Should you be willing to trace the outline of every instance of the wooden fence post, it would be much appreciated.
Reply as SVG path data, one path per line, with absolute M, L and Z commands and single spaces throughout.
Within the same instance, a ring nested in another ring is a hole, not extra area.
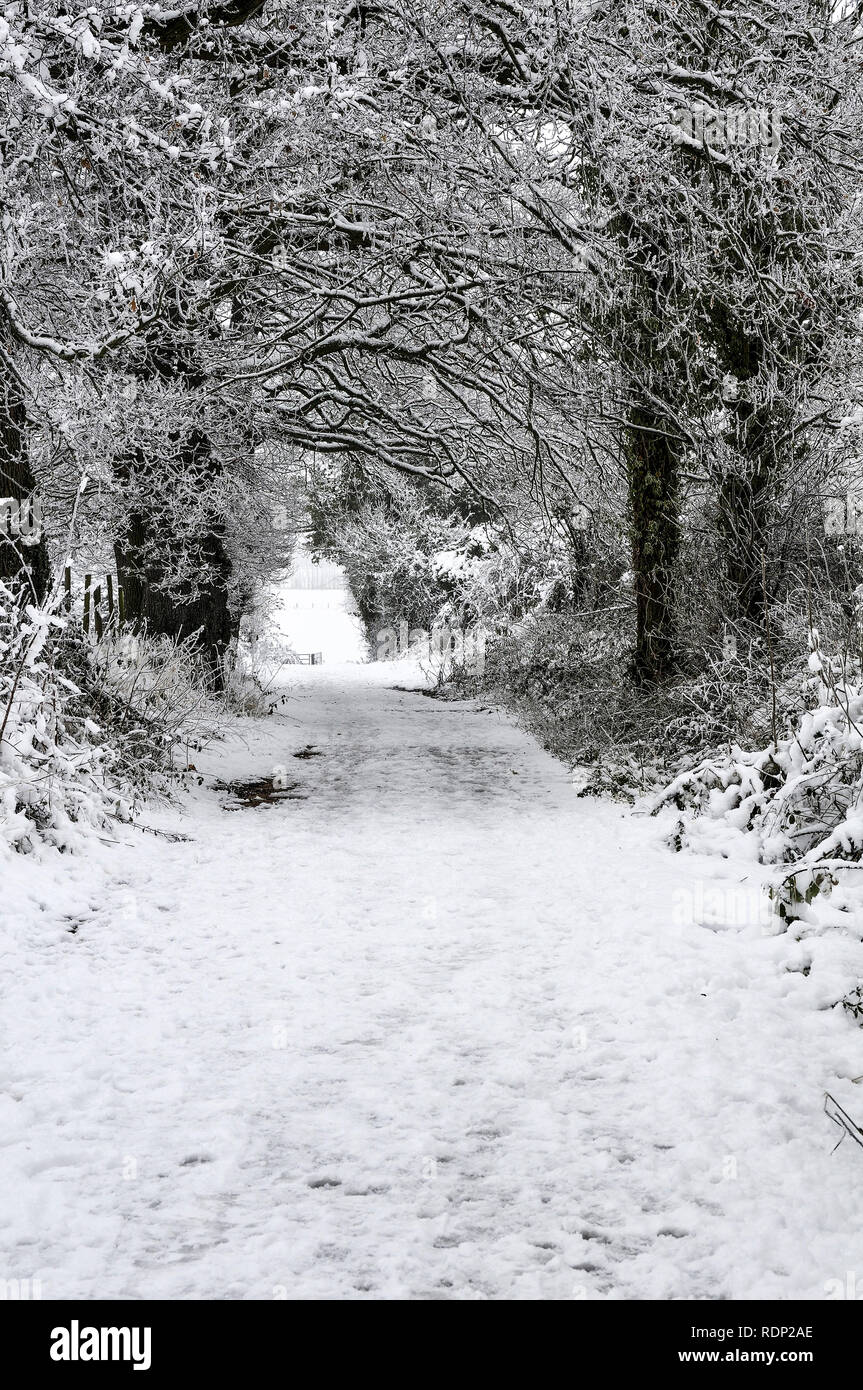
M 95 632 L 97 641 L 101 641 L 103 634 L 103 622 L 101 608 L 101 586 L 97 586 L 94 591 L 93 596 L 93 605 Z

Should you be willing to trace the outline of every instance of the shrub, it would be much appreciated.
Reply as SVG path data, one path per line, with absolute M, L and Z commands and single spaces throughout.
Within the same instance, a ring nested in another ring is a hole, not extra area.
M 85 830 L 103 830 L 113 817 L 129 818 L 131 802 L 115 778 L 117 753 L 92 715 L 80 686 L 60 669 L 70 665 L 70 642 L 62 621 L 48 610 L 22 603 L 20 595 L 0 584 L 0 844 L 20 852 L 31 852 L 40 840 L 61 850 L 73 850 Z
M 693 835 L 697 820 L 719 823 L 736 838 L 744 837 L 762 863 L 788 865 L 770 890 L 778 917 L 783 921 L 808 920 L 810 903 L 820 894 L 828 896 L 839 883 L 844 869 L 863 861 L 863 679 L 859 662 L 843 657 L 831 660 L 821 651 L 818 632 L 812 630 L 808 665 L 811 706 L 789 723 L 785 734 L 752 753 L 734 745 L 724 756 L 708 758 L 677 776 L 656 801 L 655 811 L 672 804 L 684 814 L 675 835 L 678 847 Z

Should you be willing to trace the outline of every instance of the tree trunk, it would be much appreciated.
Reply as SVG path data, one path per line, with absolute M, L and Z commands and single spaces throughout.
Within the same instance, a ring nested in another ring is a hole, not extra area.
M 123 589 L 125 619 L 135 627 L 179 641 L 197 634 L 199 651 L 212 687 L 223 689 L 225 675 L 224 660 L 235 632 L 230 606 L 231 561 L 225 544 L 224 525 L 215 505 L 207 509 L 204 530 L 194 535 L 184 534 L 178 523 L 182 502 L 172 495 L 174 479 L 185 493 L 200 492 L 206 499 L 222 470 L 209 437 L 200 429 L 188 426 L 169 437 L 170 460 L 140 456 L 125 461 L 121 470 L 126 482 L 134 478 L 136 496 L 122 534 L 114 542 L 118 579 Z M 176 301 L 149 352 L 149 370 L 193 397 L 205 380 L 197 357 L 193 306 Z M 141 498 L 152 499 L 152 506 L 142 504 Z M 192 572 L 188 581 L 177 577 Z
M 793 451 L 800 447 L 792 442 L 793 411 L 777 402 L 757 408 L 744 400 L 735 405 L 729 437 L 732 448 L 731 468 L 719 481 L 718 494 L 720 527 L 726 554 L 726 575 L 734 598 L 737 618 L 763 629 L 765 625 L 766 605 L 764 579 L 777 562 L 776 526 L 780 501 Z M 787 442 L 777 445 L 777 438 Z
M 27 439 L 26 412 L 20 388 L 16 380 L 7 371 L 0 379 L 0 498 L 11 498 L 17 503 L 31 503 L 36 493 L 36 482 L 30 464 Z M 37 512 L 33 520 L 34 529 L 30 538 L 15 533 L 16 528 L 8 526 L 6 512 L 0 527 L 0 580 L 7 582 L 23 581 L 25 596 L 31 601 L 42 603 L 50 587 L 50 561 Z
M 114 544 L 118 578 L 123 590 L 125 619 L 133 626 L 180 641 L 197 634 L 199 649 L 210 683 L 218 690 L 224 686 L 224 659 L 236 631 L 229 605 L 229 590 L 232 568 L 225 546 L 223 528 L 218 518 L 213 518 L 206 533 L 195 538 L 195 554 L 200 563 L 200 576 L 193 585 L 172 583 L 171 554 L 181 543 L 164 534 L 164 517 L 171 509 L 162 507 L 150 514 L 138 509 L 130 513 L 123 536 Z M 188 467 L 193 476 L 201 478 L 202 487 L 219 470 L 206 439 L 197 432 L 183 445 Z
M 734 600 L 736 618 L 759 628 L 763 623 L 765 611 L 762 564 L 769 524 L 769 494 L 763 474 L 759 471 L 748 476 L 728 475 L 722 482 L 719 492 L 719 523 L 726 554 L 726 575 Z
M 654 683 L 671 675 L 674 664 L 674 573 L 680 542 L 678 513 L 679 491 L 679 470 L 675 449 L 651 409 L 634 409 L 631 414 L 625 441 L 628 472 L 632 559 L 635 582 L 636 612 L 636 643 L 633 673 L 640 682 Z

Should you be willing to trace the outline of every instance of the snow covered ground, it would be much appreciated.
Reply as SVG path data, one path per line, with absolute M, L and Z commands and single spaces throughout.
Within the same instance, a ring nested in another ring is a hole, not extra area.
M 278 644 L 303 654 L 319 653 L 326 664 L 364 662 L 367 658 L 367 646 L 362 623 L 359 617 L 343 571 L 329 561 L 315 562 L 306 541 L 302 538 L 296 547 L 290 569 L 283 578 L 270 586 L 264 606 L 267 616 L 265 627 Z
M 366 661 L 366 645 L 361 622 L 354 612 L 350 595 L 344 591 L 330 589 L 300 591 L 283 588 L 279 590 L 273 617 L 282 635 L 297 653 L 321 653 L 326 664 L 361 662 Z
M 314 591 L 282 591 L 279 595 L 279 606 L 275 613 L 279 626 L 295 652 L 320 652 L 326 665 L 335 662 L 365 662 L 365 641 L 362 624 L 353 609 L 350 596 L 335 589 L 314 589 Z
M 135 828 L 81 856 L 3 861 L 2 1046 L 0 1088 L 0 1279 L 40 1279 L 43 1297 L 279 1298 L 820 1298 L 863 1274 L 863 1150 L 839 1135 L 822 1110 L 825 1089 L 863 1120 L 863 1033 L 829 1003 L 799 944 L 764 931 L 752 865 L 668 852 L 663 822 L 578 796 L 568 772 L 495 711 L 391 688 L 418 684 L 409 666 L 347 664 L 289 671 L 290 702 L 270 720 L 243 720 L 201 767 L 207 780 L 185 807 L 146 816 L 151 828 L 190 836 L 178 842 Z M 262 776 L 284 765 L 296 799 L 254 809 L 227 809 L 212 780 Z

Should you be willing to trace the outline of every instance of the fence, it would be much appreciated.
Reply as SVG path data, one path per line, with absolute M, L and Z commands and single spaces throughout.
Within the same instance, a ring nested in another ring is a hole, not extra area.
M 125 625 L 125 606 L 123 590 L 116 575 L 110 573 L 104 574 L 104 590 L 101 582 L 93 584 L 94 576 L 90 573 L 84 573 L 83 581 L 82 631 L 88 636 L 92 627 L 97 641 L 101 641 L 105 631 L 116 632 Z M 322 652 L 292 653 L 291 659 L 294 663 L 314 666 L 323 664 Z M 72 573 L 70 567 L 66 567 L 64 573 L 64 612 L 72 614 Z
M 83 577 L 84 582 L 83 595 L 82 628 L 85 635 L 89 635 L 92 626 L 97 641 L 102 639 L 105 629 L 117 631 L 125 623 L 125 608 L 123 591 L 116 576 L 109 573 L 104 576 L 104 591 L 101 582 L 93 583 L 94 576 L 87 572 Z M 64 572 L 64 609 L 67 614 L 72 613 L 72 571 L 67 566 Z

